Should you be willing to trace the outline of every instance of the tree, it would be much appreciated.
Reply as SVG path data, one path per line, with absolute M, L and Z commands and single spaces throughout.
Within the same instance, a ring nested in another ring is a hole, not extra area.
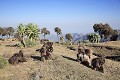
M 12 27 L 3 27 L 5 28 L 0 27 L 0 36 L 1 34 L 3 39 L 3 36 L 8 36 L 10 39 L 11 34 L 12 36 L 14 32 L 14 28 Z
M 46 30 L 48 29 L 46 28 L 45 27 L 41 29 L 41 34 L 43 34 L 44 38 L 44 40 L 46 35 L 50 35 L 50 31 Z
M 21 42 L 22 45 L 23 43 L 24 48 L 26 46 L 25 43 L 24 37 L 26 36 L 25 31 L 25 26 L 22 24 L 21 23 L 18 27 L 16 35 L 17 34 L 18 34 L 18 38 Z
M 7 27 L 6 30 L 6 32 L 10 39 L 10 35 L 11 37 L 15 31 L 13 27 Z
M 2 38 L 6 36 L 7 34 L 6 28 L 5 27 L 3 28 L 1 34 L 2 32 Z
M 30 23 L 27 25 L 26 24 L 25 33 L 27 36 L 31 41 L 31 42 L 36 39 L 39 38 L 40 31 L 39 30 L 38 26 L 34 24 Z
M 0 34 L 2 37 L 2 38 L 7 35 L 6 30 L 6 28 L 4 28 L 0 27 Z
M 118 33 L 109 26 L 109 24 L 107 24 L 107 23 L 103 25 L 102 23 L 98 24 L 94 24 L 94 27 L 93 25 L 94 32 L 100 33 L 99 34 L 101 37 L 102 39 L 104 36 L 104 39 L 112 41 L 116 41 L 118 37 Z
M 63 43 L 64 41 L 64 37 L 62 35 L 60 38 L 60 42 Z
M 65 36 L 65 38 L 66 38 L 69 43 L 70 41 L 70 44 L 72 44 L 72 40 L 73 38 L 71 34 L 69 33 L 68 32 Z
M 34 45 L 34 41 L 38 38 L 39 38 L 40 30 L 38 29 L 38 26 L 34 24 L 30 23 L 26 25 L 21 24 L 18 26 L 17 33 L 15 34 L 15 37 L 17 37 L 21 41 L 21 44 L 23 44 L 24 47 L 26 47 L 26 46 L 31 46 L 31 45 Z M 26 37 L 26 39 L 23 38 Z M 18 36 L 18 37 L 17 37 Z
M 61 29 L 59 27 L 55 27 L 54 30 L 57 34 L 57 36 L 61 34 L 62 34 Z M 59 42 L 59 37 L 58 40 Z
M 0 35 L 3 35 L 4 30 L 1 26 L 0 29 Z
M 101 38 L 100 39 L 100 35 L 96 33 L 89 33 L 91 34 L 87 34 L 87 37 L 90 42 L 95 43 L 99 43 Z

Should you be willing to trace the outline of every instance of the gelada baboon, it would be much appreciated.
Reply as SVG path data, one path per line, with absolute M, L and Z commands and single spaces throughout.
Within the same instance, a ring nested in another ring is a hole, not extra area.
M 49 52 L 53 52 L 53 46 L 52 48 L 53 42 L 48 42 L 46 43 L 47 47 L 47 51 Z
M 105 63 L 105 59 L 102 55 L 101 57 L 95 58 L 93 59 L 91 63 L 92 69 L 96 70 L 97 71 L 104 72 L 103 65 Z
M 87 55 L 83 53 L 82 55 L 81 53 L 80 59 L 82 64 L 89 67 L 91 65 L 91 61 L 88 55 Z
M 80 58 L 81 54 L 85 53 L 85 49 L 86 47 L 82 45 L 79 45 L 78 47 L 77 60 L 78 61 L 80 61 Z
M 44 62 L 46 57 L 46 53 L 47 49 L 46 50 L 46 45 L 45 44 L 41 47 L 40 51 L 41 55 L 41 61 L 43 61 Z
M 52 58 L 51 53 L 53 52 L 53 48 L 52 45 L 53 47 L 53 42 L 47 42 L 46 45 L 47 43 L 46 50 L 47 48 L 46 55 L 46 59 L 51 59 Z
M 11 57 L 10 58 L 8 61 L 10 64 L 18 64 L 20 62 L 26 62 L 26 60 L 24 56 L 23 57 L 23 52 L 24 51 L 20 50 L 19 53 L 12 54 L 14 55 Z
M 47 50 L 46 53 L 46 60 L 51 59 L 52 59 L 51 52 Z
M 26 59 L 24 55 L 22 54 L 24 53 L 23 50 L 20 50 L 18 54 L 19 58 L 19 62 L 26 62 Z
M 18 58 L 18 54 L 16 53 L 11 57 L 10 58 L 8 61 L 10 64 L 18 64 L 19 62 Z
M 90 66 L 91 64 L 92 54 L 92 50 L 87 48 L 86 46 L 78 46 L 78 50 L 77 59 L 80 63 L 82 63 L 87 66 Z
M 52 58 L 51 55 L 51 54 L 53 51 L 53 46 L 52 48 L 53 42 L 46 42 L 48 43 L 43 43 L 45 44 L 41 47 L 40 51 L 41 55 L 41 59 L 42 61 L 47 60 Z
M 79 55 L 84 53 L 85 54 L 89 56 L 89 58 L 92 58 L 93 53 L 91 49 L 88 49 L 86 46 L 80 45 L 79 44 L 78 49 L 77 59 L 79 59 Z
M 86 60 L 85 64 L 87 62 L 89 63 L 84 65 L 89 66 L 91 66 L 91 62 L 93 54 L 92 50 L 91 49 L 87 49 L 86 47 L 84 55 L 85 55 L 87 56 L 82 58 Z
M 92 57 L 93 53 L 91 49 L 85 49 L 85 54 L 89 56 L 90 60 Z

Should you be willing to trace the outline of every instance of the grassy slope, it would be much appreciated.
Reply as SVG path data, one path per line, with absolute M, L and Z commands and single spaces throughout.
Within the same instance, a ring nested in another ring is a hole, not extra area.
M 76 53 L 78 52 L 69 50 L 64 46 L 58 45 L 54 45 L 54 52 L 52 53 L 53 55 L 53 60 L 49 60 L 44 63 L 39 61 L 40 60 L 35 60 L 29 57 L 32 55 L 37 56 L 39 56 L 39 52 L 35 52 L 35 50 L 39 48 L 42 45 L 38 45 L 36 46 L 31 48 L 27 48 L 23 49 L 25 53 L 25 56 L 27 56 L 27 62 L 18 64 L 18 65 L 9 65 L 3 69 L 1 69 L 0 74 L 0 80 L 26 80 L 30 79 L 32 74 L 35 73 L 40 75 L 41 80 L 119 80 L 120 78 L 120 63 L 118 62 L 113 61 L 109 60 L 106 60 L 106 62 L 104 66 L 105 68 L 105 73 L 101 73 L 93 70 L 78 63 L 73 60 L 76 59 Z M 9 47 L 5 47 L 6 44 L 14 44 L 17 42 L 11 41 L 7 41 L 5 42 L 1 42 L 0 50 L 0 54 L 3 55 L 7 59 L 14 53 L 18 52 L 21 48 Z M 64 56 L 71 58 L 70 59 L 61 57 Z M 118 41 L 117 43 L 119 43 Z M 111 42 L 110 44 L 112 44 Z

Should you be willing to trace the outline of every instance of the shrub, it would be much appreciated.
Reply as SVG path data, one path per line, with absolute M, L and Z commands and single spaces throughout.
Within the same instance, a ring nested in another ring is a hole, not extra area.
M 30 40 L 31 39 L 26 39 L 25 41 L 26 47 L 28 47 L 36 45 L 35 42 Z
M 8 63 L 9 62 L 0 55 L 0 68 L 1 68 L 5 67 Z
M 61 43 L 64 45 L 68 45 L 68 43 L 66 42 Z

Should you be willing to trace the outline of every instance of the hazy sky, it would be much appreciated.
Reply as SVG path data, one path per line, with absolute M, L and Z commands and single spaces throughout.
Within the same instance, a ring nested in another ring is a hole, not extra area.
M 20 23 L 26 24 L 31 22 L 37 24 L 38 24 L 39 28 L 43 28 L 44 27 L 48 28 L 49 31 L 50 29 L 51 34 L 55 34 L 54 29 L 55 27 L 59 27 L 61 28 L 63 33 L 73 33 L 77 32 L 78 33 L 82 33 L 87 34 L 85 33 L 93 32 L 93 28 L 92 28 L 95 23 L 109 23 L 112 28 L 116 29 L 120 29 L 120 0 L 0 0 L 0 26 L 2 27 L 6 27 L 11 26 L 16 28 Z

